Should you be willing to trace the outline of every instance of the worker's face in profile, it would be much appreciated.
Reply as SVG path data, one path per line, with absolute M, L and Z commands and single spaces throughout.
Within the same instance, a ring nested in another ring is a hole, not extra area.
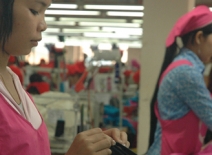
M 30 53 L 32 47 L 37 46 L 38 42 L 42 39 L 41 32 L 46 30 L 47 27 L 44 19 L 45 13 L 46 10 L 51 3 L 51 0 L 14 0 L 13 11 L 13 27 L 12 32 L 8 40 L 5 45 L 5 50 L 12 55 L 25 55 Z
M 201 58 L 203 62 L 207 64 L 207 63 L 211 62 L 212 58 L 212 34 L 209 34 L 207 37 L 203 38 L 200 45 L 200 50 L 199 48 L 200 52 Z

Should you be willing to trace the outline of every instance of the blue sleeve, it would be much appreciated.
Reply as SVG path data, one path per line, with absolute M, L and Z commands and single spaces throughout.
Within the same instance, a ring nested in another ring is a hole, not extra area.
M 176 75 L 175 79 L 176 84 L 177 94 L 182 101 L 189 107 L 193 110 L 196 115 L 208 126 L 211 131 L 212 129 L 212 100 L 209 92 L 205 84 L 204 79 L 202 74 L 196 70 L 191 66 L 184 66 L 182 69 L 178 70 L 178 74 L 174 74 Z

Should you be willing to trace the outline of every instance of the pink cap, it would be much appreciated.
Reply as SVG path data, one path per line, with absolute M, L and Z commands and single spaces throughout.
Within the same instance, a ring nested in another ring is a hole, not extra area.
M 201 5 L 199 6 L 198 6 L 186 14 L 179 18 L 170 32 L 166 40 L 166 47 L 168 47 L 172 45 L 175 41 L 175 38 L 179 36 L 182 36 L 187 33 L 192 31 L 203 27 L 208 25 L 208 24 L 212 23 L 212 13 L 207 6 Z

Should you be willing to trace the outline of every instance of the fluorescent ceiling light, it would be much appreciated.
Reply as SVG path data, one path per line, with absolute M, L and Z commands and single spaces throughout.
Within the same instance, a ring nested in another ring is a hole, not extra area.
M 54 21 L 47 21 L 47 23 L 46 21 L 47 25 L 54 25 L 63 26 L 61 25 L 68 26 L 74 26 L 75 24 L 75 22 L 68 22 Z
M 74 38 L 80 40 L 86 39 L 87 41 L 87 39 L 90 40 L 90 39 L 94 41 L 94 45 L 95 44 L 103 42 L 108 42 L 113 43 L 125 41 L 126 43 L 126 41 L 130 42 L 135 41 L 139 41 L 142 39 L 138 38 L 131 38 L 129 35 L 128 38 L 118 37 L 119 35 L 116 34 L 116 37 L 106 37 L 96 36 L 98 37 L 90 36 L 86 36 L 82 35 L 84 36 L 79 36 L 69 35 L 66 37 L 70 37 L 72 39 Z M 91 32 L 86 32 L 89 33 Z M 127 35 L 126 33 L 125 35 Z
M 63 29 L 63 33 L 77 33 L 90 32 L 99 32 L 100 31 L 99 28 L 97 29 Z
M 123 48 L 120 46 L 126 46 L 128 49 L 126 49 L 127 50 L 130 48 L 141 48 L 142 47 L 142 43 L 140 42 L 129 42 L 123 41 L 125 42 L 118 42 L 117 45 L 121 48 L 119 49 Z M 124 50 L 126 50 L 124 49 L 122 49 Z
M 107 39 L 109 38 L 105 38 L 91 37 L 79 36 L 75 37 L 77 36 L 68 36 L 67 35 L 66 40 L 76 40 L 85 41 L 89 40 L 89 41 L 93 43 L 91 44 L 95 44 L 105 42 L 116 43 L 114 42 L 119 42 L 121 41 L 117 38 L 111 38 Z
M 117 28 L 113 27 L 102 27 L 102 30 L 105 31 L 112 31 L 118 33 L 124 33 L 132 35 L 142 35 L 143 33 L 143 29 L 141 28 L 119 28 L 115 27 Z
M 119 16 L 134 17 L 143 17 L 144 13 L 142 12 L 122 12 L 112 11 L 108 11 L 107 14 L 109 16 Z
M 87 37 L 91 37 L 106 38 L 131 38 L 127 35 L 122 33 L 122 34 L 107 33 L 84 33 L 84 36 Z
M 112 22 L 121 23 L 125 23 L 126 21 L 126 19 L 113 19 L 99 18 L 72 18 L 64 17 L 60 17 L 59 20 L 62 21 L 70 21 L 81 22 L 79 21 L 84 22 L 82 21 L 87 22 Z
M 60 32 L 60 29 L 58 28 L 47 28 L 44 32 L 50 33 L 51 32 L 55 33 L 56 32 Z
M 141 39 L 141 36 L 133 35 L 131 35 L 130 38 L 132 40 L 136 40 L 137 38 L 137 40 Z
M 140 42 L 136 42 L 138 43 L 131 43 L 127 44 L 130 46 L 128 47 L 135 48 L 142 48 L 142 43 Z
M 57 33 L 51 32 L 47 32 L 45 33 L 44 31 L 44 35 L 45 34 L 53 36 L 66 36 L 66 37 L 70 36 L 74 37 L 73 36 L 77 37 L 81 37 L 81 34 L 77 33 L 70 33 L 72 34 L 68 33 L 56 32 Z
M 54 17 L 45 17 L 45 21 L 56 21 L 56 18 Z
M 86 9 L 90 9 L 105 10 L 134 10 L 132 11 L 139 10 L 144 10 L 144 7 L 142 6 L 133 6 L 127 5 L 129 6 L 119 5 L 85 5 L 84 8 Z
M 95 16 L 100 15 L 100 12 L 98 11 L 86 11 L 72 10 L 48 10 L 44 13 L 47 15 L 86 15 L 84 16 L 89 15 L 94 15 Z
M 135 23 L 143 24 L 143 20 L 141 19 L 133 19 L 132 22 Z
M 75 4 L 50 4 L 52 5 L 48 8 L 54 8 L 67 9 L 76 9 L 77 7 L 77 5 Z
M 78 24 L 81 26 L 110 26 L 125 27 L 140 27 L 140 24 L 134 23 L 110 23 L 96 22 L 79 22 Z

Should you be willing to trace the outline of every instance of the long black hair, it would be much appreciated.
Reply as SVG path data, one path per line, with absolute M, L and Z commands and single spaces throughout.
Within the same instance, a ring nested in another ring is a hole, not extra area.
M 12 32 L 13 22 L 13 8 L 14 0 L 0 0 L 0 44 L 2 47 L 3 52 L 4 50 L 4 46 L 9 37 Z
M 149 147 L 151 146 L 154 141 L 154 136 L 156 128 L 157 120 L 156 116 L 154 112 L 154 108 L 156 100 L 157 100 L 157 96 L 159 87 L 158 82 L 159 84 L 159 80 L 161 76 L 161 75 L 171 63 L 175 57 L 178 53 L 178 46 L 176 42 L 176 40 L 172 45 L 166 48 L 164 59 L 159 76 L 157 81 L 157 85 L 156 85 L 155 89 L 150 105 L 150 116 L 151 114 L 150 123 L 150 130 L 149 143 Z M 204 27 L 190 32 L 182 36 L 181 38 L 184 48 L 190 41 L 193 45 L 195 38 L 195 36 L 198 31 L 202 31 L 205 38 L 206 37 L 212 33 L 212 24 L 210 24 Z

